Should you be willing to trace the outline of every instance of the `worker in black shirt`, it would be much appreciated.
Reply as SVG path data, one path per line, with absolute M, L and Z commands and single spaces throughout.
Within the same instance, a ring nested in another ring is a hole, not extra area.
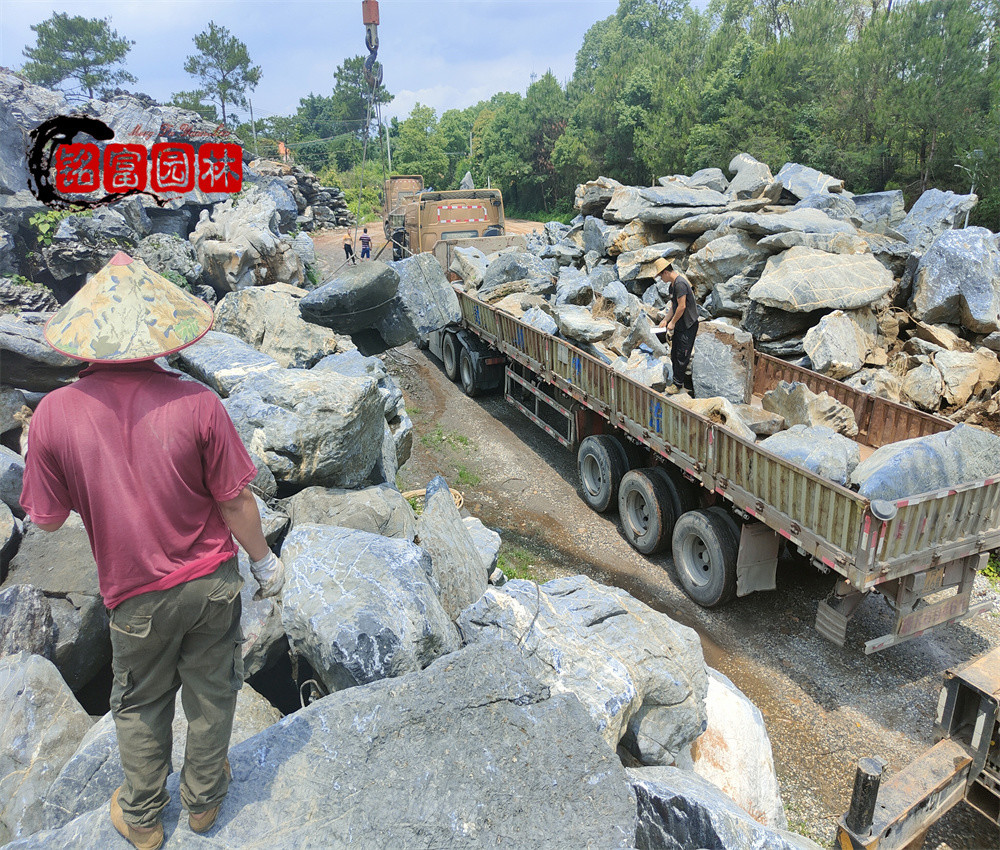
M 673 384 L 666 389 L 666 394 L 676 394 L 686 389 L 693 394 L 693 385 L 691 371 L 691 359 L 698 328 L 698 318 L 695 297 L 690 283 L 687 278 L 673 269 L 672 263 L 661 258 L 654 264 L 654 276 L 669 285 L 671 302 L 664 317 L 659 326 L 667 328 L 668 334 L 672 334 L 671 353 L 673 376 Z

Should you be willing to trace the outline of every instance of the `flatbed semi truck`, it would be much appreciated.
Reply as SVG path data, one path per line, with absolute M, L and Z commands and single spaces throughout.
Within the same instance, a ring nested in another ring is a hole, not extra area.
M 443 360 L 446 373 L 471 395 L 503 385 L 506 400 L 577 456 L 582 497 L 597 512 L 618 508 L 624 537 L 641 553 L 652 554 L 670 546 L 679 584 L 694 601 L 709 608 L 756 591 L 774 589 L 777 563 L 783 541 L 837 579 L 831 595 L 819 604 L 815 627 L 833 642 L 844 646 L 849 620 L 865 597 L 874 592 L 884 597 L 896 614 L 891 632 L 864 643 L 868 654 L 983 612 L 990 603 L 972 603 L 973 581 L 992 550 L 1000 546 L 1000 476 L 892 501 L 870 500 L 773 453 L 618 372 L 565 339 L 545 333 L 455 287 L 463 320 L 431 335 L 430 350 Z M 952 429 L 951 421 L 855 390 L 838 381 L 758 352 L 753 357 L 753 394 L 758 398 L 784 380 L 802 382 L 814 392 L 825 392 L 854 410 L 861 445 L 870 450 L 901 440 Z

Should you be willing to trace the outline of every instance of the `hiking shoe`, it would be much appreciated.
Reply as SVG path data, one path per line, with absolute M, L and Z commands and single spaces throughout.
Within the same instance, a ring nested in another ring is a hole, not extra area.
M 164 832 L 162 822 L 157 822 L 153 827 L 135 827 L 126 823 L 118 799 L 121 787 L 114 791 L 111 799 L 110 810 L 111 821 L 116 830 L 131 844 L 139 850 L 158 850 L 164 844 Z
M 221 808 L 221 803 L 201 813 L 189 813 L 189 825 L 192 831 L 198 833 L 203 833 L 208 831 L 214 826 Z M 224 769 L 228 778 L 231 780 L 232 774 L 228 758 L 224 761 Z
M 672 395 L 677 394 L 681 392 L 683 388 L 678 386 L 675 384 L 669 384 L 664 391 L 666 395 Z

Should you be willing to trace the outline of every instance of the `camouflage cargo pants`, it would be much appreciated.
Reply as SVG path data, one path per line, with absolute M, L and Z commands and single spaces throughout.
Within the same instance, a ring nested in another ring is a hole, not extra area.
M 243 583 L 235 557 L 221 564 L 214 573 L 167 590 L 144 593 L 124 601 L 110 613 L 114 679 L 111 702 L 125 778 L 119 798 L 125 820 L 133 826 L 153 826 L 170 799 L 166 789 L 172 746 L 172 729 L 176 692 L 183 685 L 180 698 L 189 724 L 180 787 L 182 803 L 195 814 L 217 806 L 227 794 L 229 781 L 223 766 L 228 752 L 237 695 L 243 679 L 240 589 Z

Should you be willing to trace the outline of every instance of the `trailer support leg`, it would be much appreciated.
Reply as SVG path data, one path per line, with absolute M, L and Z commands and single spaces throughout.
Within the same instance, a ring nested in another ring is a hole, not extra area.
M 839 580 L 835 586 L 834 590 L 830 597 L 818 604 L 815 627 L 824 637 L 840 646 L 845 645 L 847 626 L 851 617 L 865 596 L 865 592 L 855 590 L 844 580 Z

